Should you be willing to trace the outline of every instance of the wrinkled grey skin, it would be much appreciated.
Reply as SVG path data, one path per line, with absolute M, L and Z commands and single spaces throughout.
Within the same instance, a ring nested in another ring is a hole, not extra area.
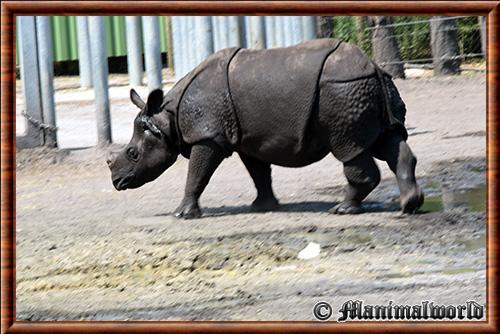
M 331 152 L 343 162 L 347 182 L 345 200 L 334 207 L 329 211 L 336 214 L 356 214 L 362 212 L 361 202 L 379 183 L 381 176 L 373 158 L 386 161 L 396 176 L 400 190 L 400 202 L 403 213 L 413 213 L 423 204 L 423 194 L 416 182 L 415 175 L 416 160 L 407 143 L 404 122 L 405 107 L 391 79 L 382 76 L 381 72 L 347 82 L 336 82 L 328 79 L 328 73 L 324 73 L 319 83 L 319 91 L 309 114 L 296 122 L 288 112 L 279 107 L 290 103 L 273 92 L 266 92 L 273 105 L 266 105 L 265 95 L 252 102 L 252 95 L 246 95 L 246 87 L 241 88 L 242 94 L 238 95 L 237 80 L 244 81 L 244 73 L 233 69 L 228 65 L 228 79 L 234 89 L 231 102 L 226 92 L 220 92 L 223 98 L 219 104 L 210 101 L 216 93 L 204 94 L 204 90 L 214 90 L 223 80 L 207 71 L 191 76 L 198 78 L 181 90 L 182 81 L 164 96 L 160 90 L 151 92 L 145 104 L 132 89 L 131 100 L 141 110 L 134 122 L 134 133 L 130 142 L 123 151 L 110 154 L 107 161 L 111 171 L 113 184 L 117 190 L 136 188 L 153 180 L 174 163 L 179 153 L 190 159 L 184 198 L 174 214 L 180 218 L 197 218 L 201 216 L 198 200 L 218 165 L 233 152 L 238 153 L 253 180 L 257 190 L 257 196 L 252 205 L 252 209 L 259 212 L 277 210 L 280 206 L 273 192 L 271 182 L 271 164 L 292 167 L 305 166 L 321 159 Z M 207 68 L 221 55 L 229 55 L 235 58 L 234 65 L 246 61 L 233 51 L 222 51 L 200 65 Z M 387 122 L 387 111 L 396 121 L 396 126 Z M 357 51 L 346 43 L 342 52 Z M 245 104 L 252 107 L 258 106 L 259 110 L 249 111 L 245 109 Z M 296 134 L 297 122 L 304 132 Z M 234 103 L 234 116 L 227 107 Z M 340 59 L 345 62 L 354 57 L 348 56 Z
M 130 96 L 133 103 L 141 110 L 134 120 L 134 127 L 132 139 L 123 151 L 118 154 L 110 153 L 107 159 L 108 165 L 112 172 L 112 180 L 113 184 L 117 190 L 121 190 L 137 188 L 146 183 L 154 180 L 176 161 L 178 154 L 178 149 L 168 141 L 167 136 L 171 118 L 169 114 L 160 113 L 160 108 L 163 101 L 163 92 L 160 90 L 152 91 L 146 104 L 133 89 Z M 165 131 L 163 133 L 155 124 L 161 124 Z

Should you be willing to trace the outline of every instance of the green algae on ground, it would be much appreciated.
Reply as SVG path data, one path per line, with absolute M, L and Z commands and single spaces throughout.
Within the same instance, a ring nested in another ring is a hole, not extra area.
M 425 198 L 424 203 L 420 209 L 422 212 L 433 212 L 446 211 L 455 208 L 464 208 L 472 212 L 482 212 L 486 210 L 486 185 L 481 186 L 463 191 L 453 192 L 446 192 L 438 196 L 429 196 Z

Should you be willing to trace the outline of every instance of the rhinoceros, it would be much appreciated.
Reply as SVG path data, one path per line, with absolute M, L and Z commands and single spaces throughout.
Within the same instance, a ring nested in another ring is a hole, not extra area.
M 131 100 L 140 110 L 134 121 L 133 137 L 121 152 L 110 152 L 107 159 L 114 187 L 118 190 L 136 188 L 155 179 L 175 162 L 179 154 L 190 160 L 184 197 L 174 215 L 187 219 L 200 217 L 199 198 L 219 164 L 234 152 L 238 153 L 255 184 L 257 195 L 251 206 L 253 210 L 261 212 L 279 209 L 279 204 L 273 192 L 271 182 L 271 164 L 289 167 L 302 167 L 318 161 L 330 153 L 343 163 L 345 176 L 347 180 L 345 199 L 329 211 L 336 214 L 356 214 L 362 212 L 361 202 L 380 182 L 380 174 L 374 159 L 385 160 L 396 176 L 400 191 L 400 203 L 403 213 L 413 213 L 423 204 L 423 194 L 416 181 L 415 175 L 416 159 L 406 142 L 408 135 L 404 125 L 406 108 L 391 78 L 355 46 L 336 39 L 319 39 L 288 47 L 262 50 L 239 48 L 227 48 L 214 53 L 181 79 L 165 94 L 160 90 L 151 91 L 145 103 L 133 89 L 130 93 Z

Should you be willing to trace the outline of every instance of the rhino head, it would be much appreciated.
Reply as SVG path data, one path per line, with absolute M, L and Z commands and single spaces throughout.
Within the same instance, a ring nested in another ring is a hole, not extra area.
M 179 152 L 175 144 L 175 140 L 173 136 L 175 126 L 173 114 L 162 109 L 162 104 L 164 99 L 162 90 L 157 89 L 150 93 L 145 103 L 133 88 L 130 92 L 131 100 L 140 110 L 134 121 L 133 135 L 130 141 L 122 151 L 118 152 L 108 152 L 107 163 L 111 171 L 112 183 L 117 190 L 121 190 L 137 188 L 148 182 L 152 181 L 159 176 L 176 161 Z

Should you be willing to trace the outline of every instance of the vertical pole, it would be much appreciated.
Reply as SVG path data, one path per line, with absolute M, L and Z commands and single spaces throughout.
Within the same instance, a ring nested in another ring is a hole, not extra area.
M 250 47 L 256 49 L 261 49 L 265 48 L 265 34 L 264 17 L 260 16 L 251 16 L 250 19 L 250 32 L 251 36 Z
M 243 16 L 239 16 L 238 18 L 239 34 L 240 42 L 242 47 L 248 47 L 247 43 L 246 42 L 247 37 L 246 36 L 246 30 L 245 17 Z
M 195 44 L 196 42 L 195 16 L 186 17 L 188 23 L 187 25 L 188 29 L 187 32 L 188 36 L 186 40 L 188 58 L 188 66 L 187 71 L 192 70 L 195 66 L 197 62 L 198 52 L 198 48 L 199 46 Z
M 203 37 L 201 31 L 201 24 L 200 19 L 199 21 L 200 16 L 195 16 L 193 21 L 194 29 L 194 38 L 193 40 L 195 45 L 194 48 L 194 52 L 195 54 L 194 57 L 197 65 L 201 60 L 202 56 L 201 45 L 199 44 L 203 43 Z
M 272 16 L 266 16 L 265 18 L 265 22 L 266 42 L 266 48 L 274 48 L 277 46 L 276 43 L 276 24 L 275 26 L 276 21 L 276 17 Z
M 176 80 L 181 78 L 182 67 L 181 50 L 181 22 L 181 18 L 177 16 L 171 17 L 172 31 L 172 37 L 174 60 L 173 58 L 175 76 Z
M 103 16 L 93 16 L 89 18 L 89 34 L 91 45 L 91 52 L 93 76 L 93 82 L 95 95 L 96 107 L 97 133 L 97 146 L 102 147 L 111 143 L 111 127 L 108 85 L 108 69 L 106 45 L 106 36 Z
M 166 17 L 165 20 L 166 37 L 167 41 L 166 40 L 167 46 L 167 64 L 168 68 L 173 70 L 173 62 L 174 64 L 173 56 L 174 58 L 173 51 L 173 46 L 172 25 L 172 18 L 170 17 Z
M 212 16 L 211 18 L 213 34 L 213 37 L 214 51 L 216 51 L 220 49 L 220 41 L 218 31 L 219 31 L 218 26 L 218 21 L 217 16 Z
M 127 61 L 129 80 L 129 84 L 132 86 L 141 86 L 142 84 L 143 69 L 142 56 L 142 50 L 141 33 L 140 22 L 141 18 L 137 16 L 128 16 L 125 18 L 126 24 L 127 56 Z
M 302 42 L 303 40 L 303 34 L 302 17 L 300 16 L 292 16 L 291 19 L 291 26 L 292 28 L 291 33 L 292 31 L 291 38 L 291 44 L 294 45 Z
M 211 54 L 214 52 L 213 45 L 213 36 L 212 21 L 209 16 L 199 16 L 196 17 L 198 29 L 197 34 L 198 38 L 197 47 L 199 50 L 199 55 L 198 62 L 201 62 Z
M 246 16 L 244 17 L 245 35 L 245 44 L 247 48 L 251 48 L 251 31 L 250 16 Z
M 79 66 L 80 84 L 82 88 L 92 88 L 92 78 L 90 52 L 90 45 L 88 27 L 88 18 L 85 16 L 78 16 L 77 19 L 78 46 L 79 56 Z
M 56 123 L 56 118 L 54 102 L 53 75 L 53 60 L 52 37 L 50 23 L 50 17 L 46 16 L 40 16 L 36 18 L 37 43 L 38 49 L 39 73 L 42 106 L 44 123 L 49 125 L 51 128 L 45 129 L 45 145 L 51 147 L 57 147 L 57 137 L 55 129 Z
M 241 32 L 240 29 L 241 28 L 240 19 L 238 16 L 231 16 L 227 18 L 228 22 L 228 30 L 229 34 L 228 41 L 228 46 L 231 47 L 237 47 L 242 46 Z
M 285 16 L 284 19 L 284 44 L 285 46 L 289 46 L 293 44 L 292 39 L 292 31 L 293 27 L 292 18 L 289 16 Z
M 181 60 L 180 65 L 181 69 L 180 73 L 180 77 L 183 77 L 187 72 L 188 65 L 187 58 L 188 56 L 186 43 L 187 39 L 187 21 L 185 16 L 181 16 L 180 18 L 179 16 L 180 24 L 180 38 L 179 42 L 180 46 L 180 58 Z
M 24 102 L 24 106 L 27 116 L 36 121 L 43 122 L 42 111 L 42 107 L 40 94 L 39 73 L 37 57 L 36 27 L 35 22 L 35 17 L 31 16 L 20 16 L 18 19 L 20 50 L 20 65 Z M 28 121 L 26 125 L 26 136 L 19 138 L 17 142 L 18 146 L 23 148 L 41 146 L 43 142 L 43 133 L 32 122 Z
M 218 18 L 218 22 L 219 32 L 218 30 L 220 40 L 220 44 L 221 48 L 227 48 L 228 46 L 228 24 L 227 17 L 223 16 L 219 16 Z
M 154 16 L 145 16 L 142 18 L 143 28 L 145 61 L 148 84 L 149 91 L 162 88 L 162 75 L 161 71 L 162 67 L 160 44 L 159 17 Z
M 284 17 L 282 16 L 278 16 L 275 21 L 276 37 L 276 41 L 277 47 L 281 47 L 285 46 L 284 31 Z
M 314 16 L 303 16 L 302 19 L 303 35 L 303 39 L 304 41 L 311 40 L 315 38 L 316 38 L 316 17 Z

